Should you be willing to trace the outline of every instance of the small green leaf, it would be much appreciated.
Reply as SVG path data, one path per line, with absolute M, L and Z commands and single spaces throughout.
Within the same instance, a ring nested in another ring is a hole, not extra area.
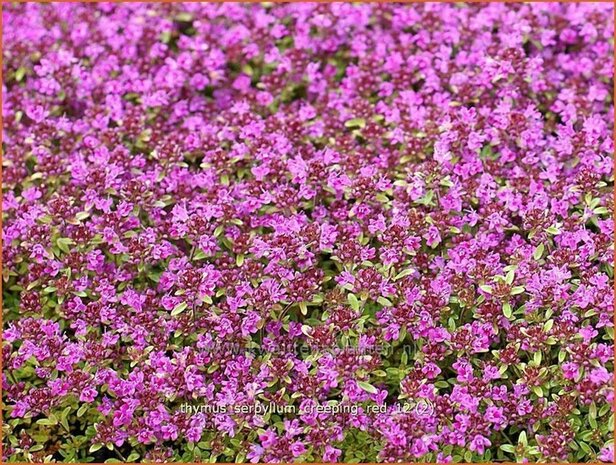
M 171 316 L 175 316 L 181 314 L 187 307 L 188 306 L 186 302 L 181 302 L 175 306 L 171 312 Z
M 206 253 L 203 250 L 199 249 L 198 249 L 193 256 L 193 260 L 201 260 L 207 257 Z
M 68 421 L 68 416 L 71 410 L 71 406 L 67 406 L 63 411 L 60 418 L 60 422 L 65 429 L 66 431 L 70 431 L 70 427 Z
M 302 333 L 308 337 L 311 337 L 312 327 L 304 324 L 304 325 L 301 326 L 301 329 Z
M 58 238 L 56 242 L 59 249 L 63 252 L 67 254 L 71 251 L 69 246 L 73 244 L 73 240 L 70 238 Z
M 503 314 L 504 314 L 506 318 L 510 319 L 512 316 L 512 310 L 511 305 L 507 302 L 506 301 L 503 305 Z
M 393 303 L 388 299 L 382 296 L 380 296 L 379 298 L 378 296 L 377 302 L 385 307 L 392 307 L 393 305 Z
M 99 450 L 103 447 L 103 444 L 99 443 L 98 443 L 90 446 L 89 451 L 91 453 L 95 452 Z
M 515 448 L 513 445 L 509 444 L 504 444 L 500 446 L 500 449 L 506 452 L 511 453 L 515 453 Z
M 545 246 L 543 243 L 539 245 L 538 245 L 535 250 L 533 254 L 533 258 L 536 260 L 539 260 L 542 256 L 544 252 Z
M 302 314 L 303 315 L 307 315 L 308 311 L 307 304 L 306 302 L 299 302 L 299 305 L 300 311 Z
M 378 392 L 377 388 L 376 388 L 372 385 L 369 383 L 361 381 L 357 381 L 358 386 L 365 391 L 373 394 Z
M 351 307 L 354 311 L 359 311 L 359 302 L 357 298 L 354 294 L 353 294 L 352 293 L 348 295 L 348 301 Z
M 191 13 L 189 12 L 181 12 L 177 14 L 175 19 L 180 22 L 189 22 L 193 20 L 193 17 Z
M 15 79 L 18 83 L 19 82 L 22 80 L 26 73 L 26 68 L 22 66 L 17 69 L 15 73 Z
M 596 405 L 594 401 L 592 401 L 589 407 L 589 412 L 590 418 L 594 419 L 597 418 L 597 409 Z
M 350 128 L 355 127 L 364 128 L 366 123 L 364 118 L 355 118 L 345 122 L 345 127 Z
M 526 431 L 522 431 L 519 436 L 518 441 L 518 443 L 523 445 L 524 447 L 528 446 Z
M 593 453 L 592 448 L 585 442 L 581 442 L 580 440 L 579 444 L 581 449 L 588 455 L 593 455 Z
M 486 293 L 491 294 L 493 290 L 491 285 L 480 285 L 479 288 Z
M 88 410 L 89 406 L 87 403 L 85 403 L 81 405 L 77 412 L 77 417 L 79 418 L 83 416 L 86 412 Z
M 510 295 L 515 295 L 522 294 L 525 290 L 526 289 L 522 286 L 516 286 L 511 289 Z
M 57 422 L 47 418 L 44 418 L 37 420 L 36 423 L 45 426 L 52 426 L 57 424 Z

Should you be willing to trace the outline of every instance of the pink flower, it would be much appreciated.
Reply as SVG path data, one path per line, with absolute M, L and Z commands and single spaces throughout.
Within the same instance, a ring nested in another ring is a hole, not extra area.
M 485 452 L 485 448 L 491 445 L 490 440 L 479 434 L 474 436 L 474 437 L 470 443 L 469 448 L 472 451 L 476 452 L 481 455 Z
M 605 367 L 599 367 L 592 369 L 589 373 L 589 379 L 595 384 L 600 385 L 608 382 L 612 380 L 612 376 Z
M 328 445 L 326 445 L 324 453 L 322 459 L 324 463 L 333 463 L 337 462 L 339 457 L 340 457 L 342 452 L 341 450 Z
M 574 379 L 578 376 L 579 372 L 579 368 L 577 364 L 573 362 L 567 362 L 562 365 L 563 376 L 568 379 Z
M 614 446 L 612 443 L 601 449 L 599 454 L 597 457 L 600 461 L 604 462 L 613 463 L 614 461 Z
M 92 403 L 96 397 L 97 393 L 96 389 L 89 387 L 87 387 L 81 391 L 79 399 L 80 401 L 85 402 Z

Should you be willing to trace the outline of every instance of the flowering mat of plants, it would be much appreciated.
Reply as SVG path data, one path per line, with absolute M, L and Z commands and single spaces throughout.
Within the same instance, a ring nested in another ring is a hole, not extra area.
M 613 460 L 613 80 L 614 27 L 612 4 L 69 4 L 4 4 L 3 67 L 3 461 L 338 462 L 592 462 Z

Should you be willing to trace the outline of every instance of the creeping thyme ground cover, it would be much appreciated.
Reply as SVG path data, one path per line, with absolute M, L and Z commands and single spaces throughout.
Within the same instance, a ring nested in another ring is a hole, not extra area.
M 613 6 L 609 4 L 146 4 L 21 4 L 4 4 L 3 69 L 3 458 L 7 461 L 219 461 L 286 462 L 613 461 L 613 445 Z

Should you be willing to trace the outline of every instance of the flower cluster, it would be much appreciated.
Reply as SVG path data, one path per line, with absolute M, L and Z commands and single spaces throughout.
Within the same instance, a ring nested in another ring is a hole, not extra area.
M 298 3 L 280 4 L 16 3 L 3 7 L 3 377 L 4 461 L 348 462 L 613 461 L 613 236 L 613 6 L 609 4 L 404 4 Z M 406 403 L 430 408 L 393 408 Z

